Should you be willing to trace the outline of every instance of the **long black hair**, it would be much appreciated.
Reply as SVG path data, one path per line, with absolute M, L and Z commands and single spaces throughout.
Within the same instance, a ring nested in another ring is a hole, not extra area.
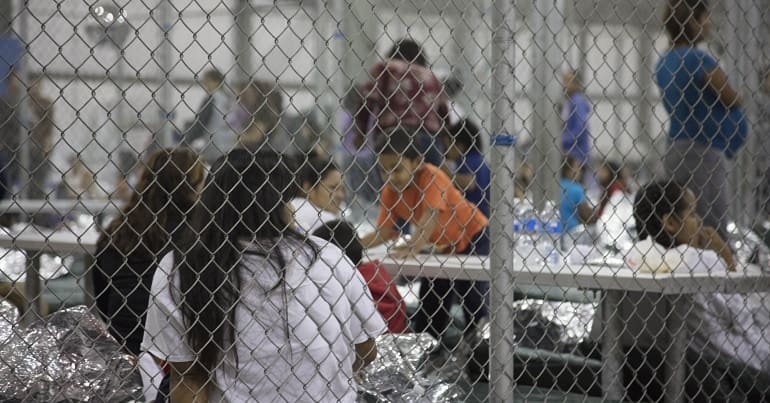
M 673 181 L 657 181 L 649 184 L 639 191 L 634 202 L 634 218 L 636 223 L 638 235 L 641 240 L 651 237 L 657 243 L 667 248 L 675 247 L 675 238 L 664 230 L 664 220 L 666 215 L 682 213 L 687 207 L 685 201 L 685 188 Z
M 278 243 L 292 239 L 307 244 L 312 254 L 311 263 L 317 258 L 317 248 L 303 237 L 291 229 L 286 203 L 295 196 L 296 189 L 290 161 L 275 152 L 260 152 L 255 154 L 238 149 L 221 158 L 215 163 L 197 207 L 192 230 L 187 236 L 187 247 L 176 252 L 175 267 L 179 272 L 181 295 L 177 298 L 185 321 L 186 339 L 191 347 L 198 355 L 198 365 L 209 372 L 214 370 L 225 355 L 235 351 L 235 308 L 239 301 L 241 280 L 240 272 L 241 260 L 244 253 L 256 253 L 265 257 L 269 263 L 268 269 L 278 270 L 280 280 L 274 288 L 281 286 L 284 282 L 287 259 L 281 252 Z

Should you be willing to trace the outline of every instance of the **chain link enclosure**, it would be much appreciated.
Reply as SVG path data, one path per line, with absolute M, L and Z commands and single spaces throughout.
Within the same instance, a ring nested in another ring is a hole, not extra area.
M 770 243 L 769 104 L 768 3 L 763 0 L 537 0 L 533 1 L 371 0 L 67 0 L 39 1 L 5 0 L 0 7 L 0 401 L 145 401 L 206 396 L 213 401 L 511 402 L 516 401 L 770 401 Z

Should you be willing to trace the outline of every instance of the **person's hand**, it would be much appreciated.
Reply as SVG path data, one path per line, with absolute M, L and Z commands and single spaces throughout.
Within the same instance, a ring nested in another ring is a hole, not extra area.
M 726 263 L 729 271 L 736 271 L 736 265 L 732 251 L 714 227 L 703 227 L 699 233 L 698 233 L 695 246 L 702 249 L 707 249 L 715 251 Z
M 394 248 L 389 254 L 391 258 L 398 259 L 406 259 L 410 258 L 415 257 L 416 254 L 411 247 L 402 247 L 398 248 Z

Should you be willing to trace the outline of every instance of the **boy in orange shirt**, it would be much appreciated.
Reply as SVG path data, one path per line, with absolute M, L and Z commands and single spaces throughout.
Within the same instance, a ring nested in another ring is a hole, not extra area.
M 476 206 L 466 200 L 461 192 L 454 187 L 449 176 L 435 166 L 424 162 L 413 140 L 416 136 L 401 128 L 379 137 L 376 149 L 378 161 L 385 184 L 380 194 L 380 210 L 377 222 L 377 230 L 361 239 L 365 247 L 372 247 L 397 238 L 399 234 L 395 227 L 398 219 L 407 220 L 413 226 L 413 235 L 407 246 L 394 251 L 392 255 L 397 258 L 404 258 L 415 255 L 430 244 L 440 247 L 445 253 L 487 255 L 489 251 L 489 242 L 487 230 L 487 219 Z M 472 330 L 480 318 L 486 315 L 485 296 L 487 288 L 486 282 L 424 278 L 421 283 L 420 294 L 422 305 L 416 314 L 414 330 L 419 332 L 426 331 L 438 338 L 445 332 L 449 324 L 449 310 L 456 294 L 461 298 L 467 325 L 465 331 Z

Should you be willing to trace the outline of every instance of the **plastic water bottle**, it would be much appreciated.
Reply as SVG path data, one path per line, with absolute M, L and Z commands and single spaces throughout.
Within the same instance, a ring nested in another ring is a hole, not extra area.
M 540 217 L 542 224 L 542 229 L 537 245 L 538 253 L 542 258 L 542 262 L 547 265 L 557 265 L 561 258 L 561 244 L 562 226 L 554 202 L 548 201 L 541 212 Z
M 540 227 L 537 213 L 532 204 L 526 200 L 518 199 L 515 202 L 514 215 L 514 246 L 516 254 L 525 260 L 530 259 L 537 255 L 535 251 L 536 247 L 537 237 Z

